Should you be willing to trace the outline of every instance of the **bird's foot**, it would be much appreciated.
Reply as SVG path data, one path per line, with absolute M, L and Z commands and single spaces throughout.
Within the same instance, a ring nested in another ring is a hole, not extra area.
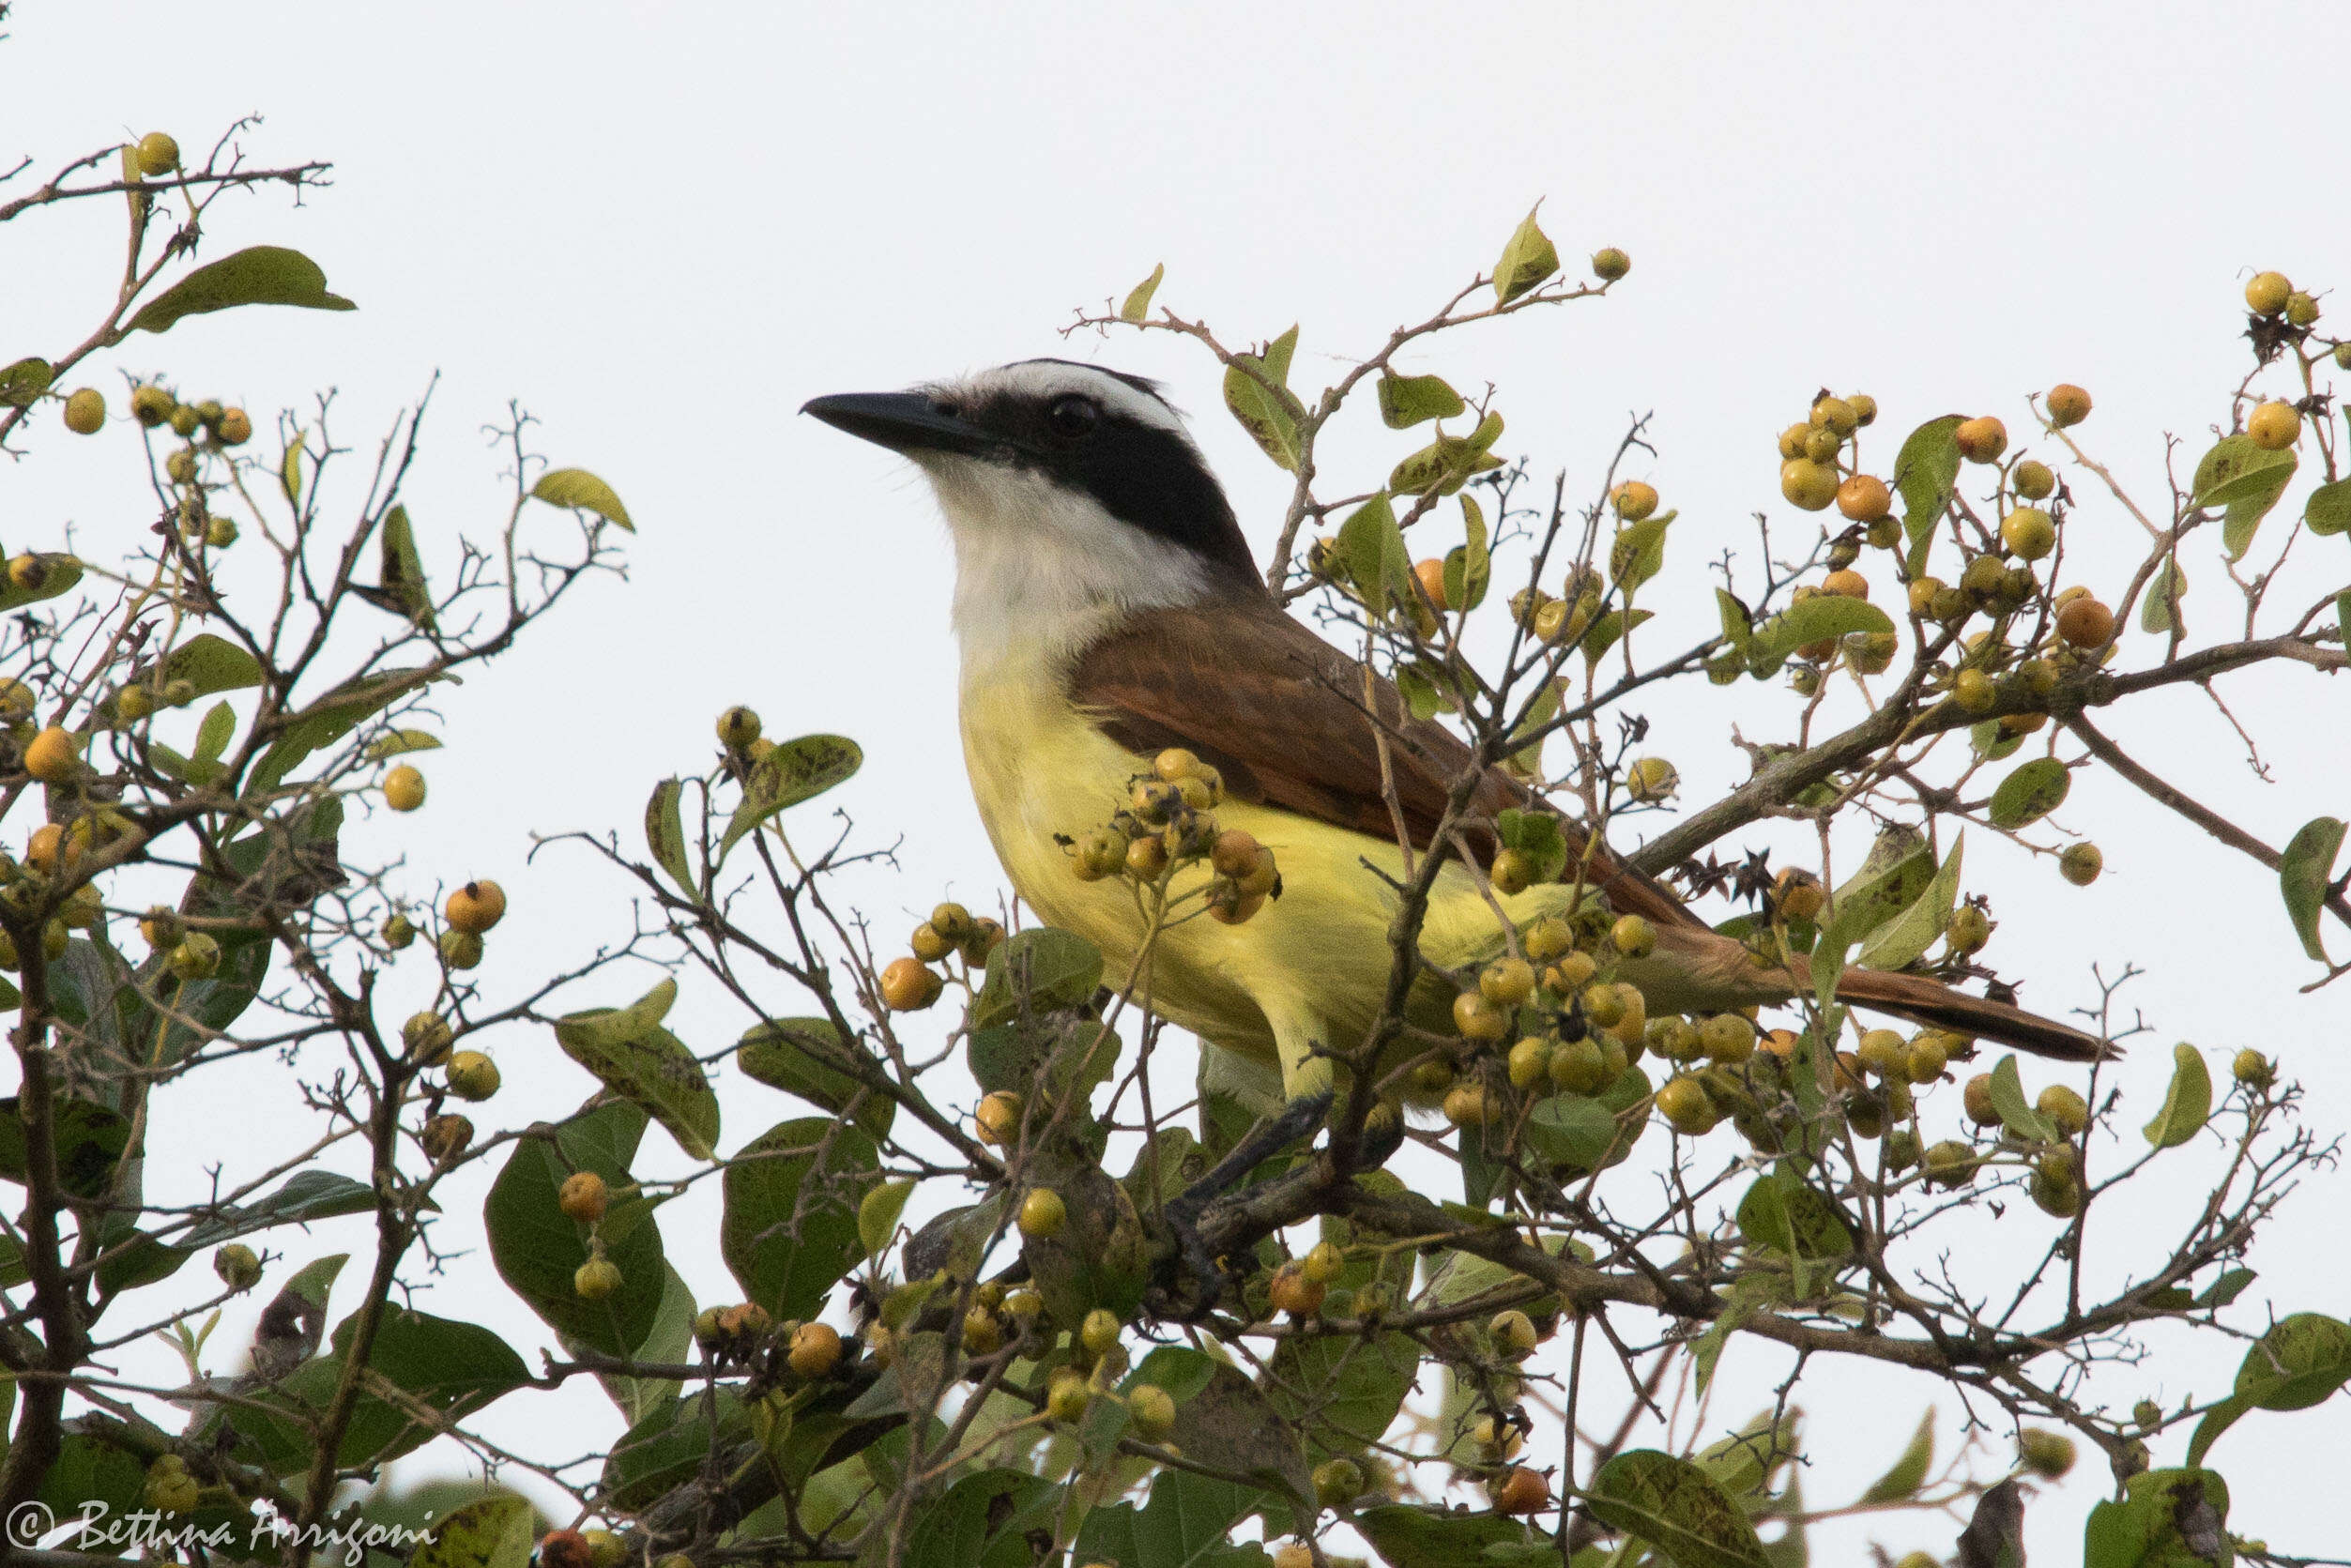
M 1164 1286 L 1155 1290 L 1159 1316 L 1195 1322 L 1215 1307 L 1223 1293 L 1224 1279 L 1216 1258 L 1198 1231 L 1198 1220 L 1209 1205 L 1236 1187 L 1257 1165 L 1321 1125 L 1332 1103 L 1332 1094 L 1326 1092 L 1290 1102 L 1278 1112 L 1259 1121 L 1211 1170 L 1166 1203 L 1163 1213 L 1177 1248 L 1169 1265 L 1179 1265 L 1188 1278 L 1189 1291 L 1180 1294 Z

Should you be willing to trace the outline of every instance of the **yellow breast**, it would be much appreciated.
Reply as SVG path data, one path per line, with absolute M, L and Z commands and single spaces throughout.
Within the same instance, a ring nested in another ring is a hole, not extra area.
M 1220 824 L 1247 830 L 1273 850 L 1283 875 L 1283 893 L 1245 924 L 1230 927 L 1200 916 L 1161 930 L 1137 975 L 1150 924 L 1131 882 L 1118 877 L 1080 882 L 1061 842 L 1100 827 L 1125 802 L 1133 777 L 1149 764 L 1105 736 L 1066 696 L 1061 667 L 1046 648 L 1030 657 L 1016 652 L 965 674 L 960 731 L 979 813 L 1015 891 L 1042 921 L 1086 936 L 1104 951 L 1113 984 L 1137 979 L 1138 995 L 1153 1011 L 1228 1049 L 1271 1058 L 1277 1039 L 1352 1045 L 1374 1020 L 1389 971 L 1393 893 L 1365 860 L 1397 877 L 1402 870 L 1396 845 L 1276 809 L 1229 801 L 1216 812 Z M 1423 939 L 1423 951 L 1439 963 L 1460 964 L 1501 946 L 1497 925 L 1472 878 L 1456 867 L 1441 881 Z M 1511 900 L 1511 916 L 1523 921 L 1540 911 L 1536 902 Z

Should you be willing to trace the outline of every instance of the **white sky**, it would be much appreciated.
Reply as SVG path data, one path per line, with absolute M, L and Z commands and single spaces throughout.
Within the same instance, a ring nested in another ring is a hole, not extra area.
M 237 114 L 268 114 L 247 144 L 257 161 L 331 159 L 336 183 L 296 214 L 277 193 L 221 204 L 209 253 L 269 240 L 313 254 L 358 313 L 237 312 L 134 341 L 99 369 L 169 369 L 184 390 L 270 409 L 342 388 L 341 438 L 364 449 L 391 409 L 441 373 L 427 457 L 409 495 L 429 568 L 497 515 L 496 457 L 476 436 L 514 396 L 541 419 L 541 450 L 608 478 L 639 521 L 629 582 L 594 585 L 544 635 L 452 696 L 423 816 L 353 833 L 354 853 L 406 851 L 421 876 L 496 875 L 516 902 L 487 972 L 522 980 L 627 928 L 617 884 L 576 851 L 524 861 L 532 830 L 634 826 L 652 780 L 705 765 L 714 713 L 747 701 L 780 733 L 837 729 L 865 744 L 866 771 L 833 799 L 877 832 L 902 832 L 904 878 L 866 884 L 886 933 L 946 892 L 992 906 L 1000 883 L 961 785 L 942 534 L 904 466 L 793 414 L 802 401 L 1052 352 L 1168 377 L 1261 545 L 1288 486 L 1225 418 L 1205 358 L 1170 339 L 1062 342 L 1054 328 L 1166 262 L 1161 302 L 1240 340 L 1304 323 L 1294 380 L 1310 391 L 1483 266 L 1534 200 L 1565 255 L 1621 244 L 1636 267 L 1615 297 L 1458 341 L 1417 366 L 1500 385 L 1511 449 L 1590 479 L 1630 411 L 1650 411 L 1680 561 L 1750 543 L 1755 508 L 1791 523 L 1774 490 L 1773 436 L 1823 384 L 1877 394 L 1888 438 L 1946 409 L 1997 412 L 2024 430 L 2023 393 L 2073 379 L 2099 400 L 2084 439 L 2128 483 L 2160 503 L 2164 432 L 2196 455 L 2246 365 L 2238 287 L 2252 266 L 2327 288 L 2351 265 L 2329 71 L 2347 56 L 2351 15 L 2337 6 L 1645 7 L 451 5 L 45 6 L 34 0 L 0 46 L 0 156 L 63 157 L 161 126 L 193 152 Z M 2272 879 L 2091 773 L 2058 819 L 2099 839 L 2110 872 L 2085 892 L 1985 843 L 1970 846 L 1970 888 L 2007 889 L 1991 953 L 2050 1012 L 2090 999 L 2089 965 L 2152 964 L 2129 995 L 2156 1024 L 2124 1073 L 2126 1139 L 2155 1107 L 2173 1040 L 2282 1052 L 2322 1131 L 2351 1118 L 2341 992 L 2308 997 Z M 2278 781 L 2264 785 L 2210 705 L 2178 697 L 2111 717 L 2111 731 L 2272 845 L 2319 812 L 2343 812 L 2342 684 L 2289 670 L 2224 687 Z M 87 329 L 118 266 L 117 207 L 94 205 L 11 225 L 0 300 L 0 357 L 54 352 Z M 2218 1449 L 2240 1530 L 2309 1553 L 2334 1542 L 2333 1463 L 2351 1428 L 2342 1401 L 2243 1425 Z M 74 443 L 45 419 L 0 509 L 8 546 L 111 551 L 144 523 L 126 429 Z M 1849 1498 L 1897 1450 L 1931 1393 L 1851 1363 L 1813 1369 L 1814 1499 Z M 2322 1190 L 2291 1204 L 2252 1259 L 2265 1277 L 2236 1315 L 2339 1304 L 2345 1282 L 2336 1207 Z M 1726 731 L 1785 709 L 1754 684 L 1652 706 L 1656 739 L 1698 794 L 1745 774 Z M 158 1165 L 254 1159 L 293 1101 L 274 1064 L 158 1134 Z M 590 1087 L 543 1037 L 502 1042 L 504 1125 L 561 1112 Z M 500 1418 L 505 1439 L 581 1449 L 609 1408 L 585 1390 Z M 2085 580 L 2112 591 L 2138 529 L 2087 489 L 2072 548 Z M 1946 1521 L 1904 1519 L 1818 1532 L 1819 1561 L 1949 1545 Z M 2236 1363 L 2227 1348 L 2116 1377 L 2114 1398 L 2217 1394 Z M 2043 1560 L 2069 1560 L 2099 1478 L 2086 1475 L 2032 1511 L 2030 1544 Z M 706 1301 L 727 1295 L 703 1211 L 679 1205 L 664 1228 Z M 1743 1340 L 1725 1361 L 1724 1420 L 1743 1420 L 1778 1364 Z M 790 1111 L 782 1099 L 739 1079 L 723 1085 L 732 1145 Z M 2177 1225 L 2214 1150 L 2201 1145 L 2145 1210 L 2147 1227 Z M 535 1358 L 536 1320 L 472 1291 L 427 1308 L 481 1311 Z M 743 1023 L 690 994 L 673 1022 L 706 1050 Z M 2220 571 L 2207 563 L 2188 603 L 2199 634 L 2223 619 Z M 1350 438 L 1336 453 L 1382 472 L 1402 444 Z

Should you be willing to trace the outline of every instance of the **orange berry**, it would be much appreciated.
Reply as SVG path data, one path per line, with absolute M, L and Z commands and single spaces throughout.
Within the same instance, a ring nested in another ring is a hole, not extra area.
M 1993 463 L 2005 450 L 2008 442 L 2004 423 L 1995 417 L 1983 416 L 1964 420 L 1955 429 L 1954 435 L 1962 457 L 1972 462 L 1985 464 Z
M 2054 386 L 2047 394 L 2046 404 L 2052 423 L 2061 428 L 2076 425 L 2086 419 L 2093 406 L 2091 396 L 2084 388 L 2069 383 Z
M 2096 648 L 2104 647 L 2113 641 L 2115 631 L 2114 618 L 2110 609 L 2093 598 L 2085 596 L 2073 599 L 2059 608 L 2056 617 L 2056 630 L 2066 643 L 2079 648 Z
M 1841 514 L 1853 521 L 1867 524 L 1887 516 L 1890 510 L 1890 493 L 1884 481 L 1871 475 L 1855 475 L 1843 480 L 1836 494 L 1836 504 Z

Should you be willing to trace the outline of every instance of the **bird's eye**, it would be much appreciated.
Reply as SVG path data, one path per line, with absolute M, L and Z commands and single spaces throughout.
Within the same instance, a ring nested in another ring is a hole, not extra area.
M 1075 441 L 1090 435 L 1098 424 L 1099 413 L 1095 405 L 1084 396 L 1069 395 L 1056 400 L 1046 411 L 1046 422 L 1053 434 L 1061 439 Z

